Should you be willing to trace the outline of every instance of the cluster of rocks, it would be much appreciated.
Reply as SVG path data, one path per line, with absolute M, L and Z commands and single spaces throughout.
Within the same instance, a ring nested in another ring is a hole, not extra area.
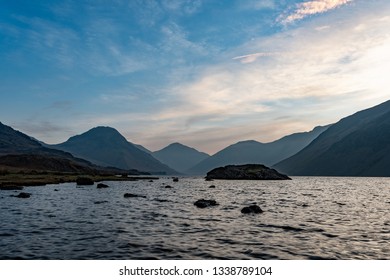
M 207 199 L 200 199 L 195 202 L 194 205 L 199 208 L 204 208 L 211 207 L 219 205 L 216 201 L 217 200 Z M 247 206 L 241 209 L 241 213 L 244 214 L 258 214 L 263 212 L 263 211 L 258 205 L 254 204 Z

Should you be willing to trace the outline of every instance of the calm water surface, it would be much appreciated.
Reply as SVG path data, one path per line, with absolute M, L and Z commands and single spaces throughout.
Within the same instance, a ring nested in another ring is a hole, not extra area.
M 292 181 L 219 181 L 207 182 L 200 178 L 182 178 L 176 183 L 169 178 L 161 178 L 152 182 L 147 181 L 127 182 L 106 182 L 111 188 L 98 190 L 95 186 L 76 187 L 75 183 L 24 188 L 24 192 L 32 193 L 31 199 L 21 199 L 9 196 L 20 192 L 0 191 L 0 259 L 390 259 L 390 178 L 352 178 L 294 177 Z M 256 202 L 265 212 L 257 215 L 243 215 L 239 210 Z M 199 209 L 193 205 L 194 201 L 201 199 L 216 199 L 219 205 L 211 208 Z M 147 197 L 124 198 L 123 193 L 139 194 Z M 173 188 L 164 188 L 169 184 Z M 208 188 L 213 184 L 217 188 Z

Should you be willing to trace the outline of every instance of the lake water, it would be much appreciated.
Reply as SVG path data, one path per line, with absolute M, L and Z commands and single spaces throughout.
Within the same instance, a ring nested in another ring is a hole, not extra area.
M 390 178 L 339 178 L 317 177 L 293 177 L 292 181 L 219 181 L 207 182 L 201 178 L 180 178 L 179 182 L 172 182 L 171 177 L 152 181 L 120 182 L 106 182 L 111 188 L 98 190 L 95 186 L 77 187 L 75 183 L 26 188 L 22 191 L 32 193 L 31 198 L 23 199 L 9 196 L 20 192 L 0 191 L 0 259 L 390 259 Z M 241 215 L 240 209 L 255 202 L 264 210 L 262 214 Z M 194 201 L 201 199 L 216 199 L 219 205 L 213 207 L 201 209 L 193 205 Z M 139 194 L 147 197 L 123 198 L 124 193 Z M 164 188 L 169 184 L 173 188 Z M 208 187 L 215 184 L 215 188 Z

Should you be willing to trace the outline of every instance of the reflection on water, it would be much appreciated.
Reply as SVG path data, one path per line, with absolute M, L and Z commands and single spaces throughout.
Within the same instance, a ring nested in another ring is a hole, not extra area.
M 221 181 L 207 182 L 200 178 L 181 178 L 177 183 L 168 178 L 162 178 L 153 182 L 146 181 L 130 182 L 105 182 L 112 187 L 98 190 L 95 186 L 76 187 L 74 183 L 41 187 L 25 188 L 32 196 L 28 199 L 13 198 L 14 191 L 0 191 L 0 259 L 390 259 L 390 216 L 388 212 L 390 205 L 390 178 L 350 178 L 296 177 L 291 181 Z M 201 210 L 193 205 L 194 201 L 201 199 L 216 199 L 219 205 Z M 244 215 L 239 210 L 255 202 L 265 211 L 257 215 Z M 147 197 L 123 198 L 124 193 L 131 193 Z M 217 186 L 209 189 L 210 184 Z M 165 188 L 169 184 L 173 188 Z

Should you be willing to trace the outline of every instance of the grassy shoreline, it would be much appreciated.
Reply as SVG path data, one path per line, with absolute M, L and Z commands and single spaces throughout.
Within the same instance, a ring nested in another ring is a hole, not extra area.
M 43 186 L 50 184 L 58 184 L 72 182 L 76 182 L 77 178 L 82 177 L 87 177 L 91 179 L 95 182 L 108 181 L 124 181 L 147 180 L 147 179 L 152 180 L 158 179 L 158 177 L 146 176 L 121 176 L 109 174 L 84 174 L 54 173 L 47 172 L 35 173 L 24 173 L 19 172 L 15 173 L 0 174 L 0 189 L 4 190 L 11 189 L 15 187 Z

